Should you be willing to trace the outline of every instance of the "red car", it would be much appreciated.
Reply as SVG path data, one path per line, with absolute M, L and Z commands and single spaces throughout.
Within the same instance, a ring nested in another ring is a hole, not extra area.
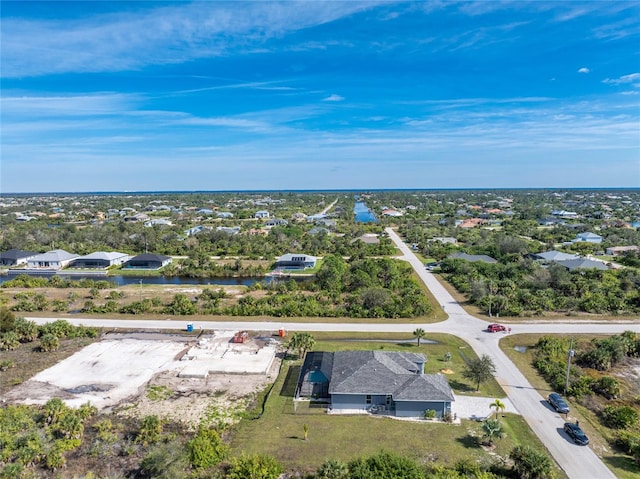
M 491 324 L 487 327 L 487 331 L 490 332 L 494 333 L 495 332 L 499 332 L 506 331 L 506 327 L 503 325 L 495 323 L 492 324 Z

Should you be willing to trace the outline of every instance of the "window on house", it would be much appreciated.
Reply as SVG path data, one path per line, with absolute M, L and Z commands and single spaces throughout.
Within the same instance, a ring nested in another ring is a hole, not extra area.
M 366 395 L 366 404 L 371 404 L 372 400 L 371 395 Z

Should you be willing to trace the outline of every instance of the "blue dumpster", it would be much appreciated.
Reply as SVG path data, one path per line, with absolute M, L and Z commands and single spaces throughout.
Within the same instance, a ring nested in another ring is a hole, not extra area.
M 186 328 L 187 332 L 192 332 L 194 331 L 194 327 L 193 323 L 188 323 Z

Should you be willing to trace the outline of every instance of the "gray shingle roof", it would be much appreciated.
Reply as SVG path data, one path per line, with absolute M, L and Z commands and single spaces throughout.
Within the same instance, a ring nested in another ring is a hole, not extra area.
M 16 249 L 11 249 L 0 254 L 0 259 L 8 259 L 15 260 L 32 257 L 38 255 L 38 253 Z
M 605 270 L 610 269 L 602 262 L 593 260 L 585 258 L 580 258 L 576 259 L 562 261 L 555 262 L 560 265 L 565 267 L 570 270 L 581 269 L 589 269 L 591 268 L 599 270 Z
M 554 250 L 541 253 L 535 253 L 534 256 L 538 259 L 550 261 L 562 261 L 576 259 L 579 257 L 575 254 L 570 254 Z
M 329 390 L 329 394 L 369 394 L 392 395 L 395 400 L 418 401 L 454 401 L 453 395 L 446 379 L 440 375 L 426 375 L 420 374 L 426 359 L 422 354 L 382 351 L 339 351 L 334 354 Z
M 79 255 L 70 253 L 64 250 L 58 249 L 56 250 L 52 250 L 32 258 L 33 261 L 46 262 L 59 262 L 74 259 L 79 257 Z

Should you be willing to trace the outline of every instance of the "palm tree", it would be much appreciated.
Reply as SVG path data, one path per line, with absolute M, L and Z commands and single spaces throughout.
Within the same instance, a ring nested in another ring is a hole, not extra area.
M 418 329 L 414 330 L 413 334 L 417 339 L 418 347 L 420 347 L 420 343 L 421 339 L 426 337 L 426 332 L 421 328 L 416 328 Z
M 495 417 L 497 420 L 499 412 L 504 411 L 506 407 L 506 406 L 501 400 L 497 399 L 495 399 L 493 403 L 489 404 L 491 409 L 495 408 Z

